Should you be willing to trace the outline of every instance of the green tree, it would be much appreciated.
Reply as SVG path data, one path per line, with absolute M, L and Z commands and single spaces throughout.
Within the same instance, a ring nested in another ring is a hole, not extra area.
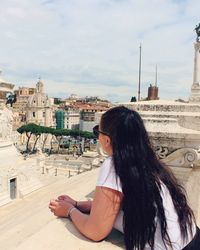
M 35 136 L 35 141 L 32 149 L 32 153 L 36 152 L 35 151 L 35 148 L 38 140 L 41 136 L 42 132 L 43 134 L 45 130 L 45 127 L 37 125 L 38 126 L 34 128 L 33 133 Z
M 30 152 L 29 145 L 30 140 L 32 135 L 37 133 L 38 129 L 38 125 L 37 125 L 33 123 L 29 123 L 29 124 L 24 125 L 17 129 L 17 131 L 21 134 L 26 133 L 27 138 L 26 147 L 26 151 L 27 153 Z M 37 140 L 37 137 L 36 138 Z
M 51 141 L 50 154 L 51 154 L 53 147 L 53 139 L 57 140 L 58 145 L 57 152 L 59 153 L 60 148 L 62 139 L 63 139 L 63 136 L 69 136 L 75 138 L 79 137 L 79 139 L 82 138 L 87 139 L 91 139 L 95 138 L 93 133 L 86 131 L 75 130 L 65 129 L 58 129 L 42 126 L 37 125 L 33 123 L 31 123 L 22 126 L 16 130 L 21 134 L 26 133 L 27 138 L 26 145 L 26 152 L 30 152 L 30 151 L 34 152 L 38 141 L 42 134 L 44 134 L 44 137 L 42 149 L 43 151 L 48 135 L 52 135 Z M 30 148 L 30 140 L 33 135 L 35 135 L 35 139 L 32 150 Z M 70 145 L 70 139 L 69 141 L 68 146 Z
M 135 96 L 132 96 L 131 99 L 130 103 L 131 102 L 136 102 L 137 100 Z
M 81 131 L 80 134 L 80 136 L 86 139 L 94 139 L 95 137 L 93 133 L 88 131 Z
M 52 132 L 54 129 L 55 128 L 47 127 L 42 126 L 42 134 L 44 134 L 43 139 L 42 148 L 42 152 L 44 150 L 45 144 L 47 140 L 47 139 L 51 134 L 52 136 Z
M 63 135 L 64 133 L 62 129 L 57 130 L 59 129 L 55 129 L 53 132 L 53 133 L 56 138 L 58 142 L 57 154 L 58 153 L 59 153 L 61 141 L 63 139 Z

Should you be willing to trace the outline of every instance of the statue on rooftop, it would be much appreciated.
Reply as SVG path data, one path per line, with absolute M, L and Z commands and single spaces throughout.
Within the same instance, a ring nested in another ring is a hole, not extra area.
M 200 35 L 200 22 L 197 26 L 196 24 L 195 32 L 196 31 L 197 36 L 196 40 L 199 41 Z
M 5 107 L 3 108 L 5 109 L 0 109 L 0 139 L 7 140 L 11 139 L 12 130 L 12 126 L 13 116 L 12 111 Z

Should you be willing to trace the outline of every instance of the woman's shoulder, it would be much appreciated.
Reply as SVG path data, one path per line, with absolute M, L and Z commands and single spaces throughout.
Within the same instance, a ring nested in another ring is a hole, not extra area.
M 113 160 L 111 156 L 110 156 L 106 158 L 102 164 L 100 168 L 100 173 L 102 173 L 102 172 L 107 174 L 111 172 L 114 173 L 115 173 L 114 167 Z
M 112 156 L 108 156 L 104 161 L 102 165 L 112 165 L 113 164 L 113 160 Z
M 97 186 L 103 186 L 111 188 L 117 190 L 121 192 L 121 186 L 120 181 L 118 176 L 116 176 L 115 170 L 112 157 L 107 157 L 100 168 L 100 170 L 97 182 Z

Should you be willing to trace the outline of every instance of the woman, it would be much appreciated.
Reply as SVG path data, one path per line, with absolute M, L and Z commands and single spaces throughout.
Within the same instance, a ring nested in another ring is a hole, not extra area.
M 138 113 L 125 107 L 121 106 L 110 109 L 102 115 L 100 125 L 94 128 L 94 133 L 98 136 L 100 144 L 109 157 L 104 162 L 101 166 L 93 201 L 77 202 L 68 196 L 62 195 L 56 200 L 51 201 L 49 207 L 56 216 L 65 217 L 69 217 L 80 232 L 87 237 L 95 241 L 105 238 L 114 227 L 124 233 L 125 246 L 127 250 L 136 249 L 142 250 L 152 249 L 156 250 L 173 249 L 182 249 L 186 250 L 191 249 L 200 249 L 200 234 L 196 227 L 193 214 L 187 203 L 184 191 L 170 171 L 158 160 L 152 148 L 145 128 L 142 120 Z M 89 215 L 84 213 L 89 211 Z

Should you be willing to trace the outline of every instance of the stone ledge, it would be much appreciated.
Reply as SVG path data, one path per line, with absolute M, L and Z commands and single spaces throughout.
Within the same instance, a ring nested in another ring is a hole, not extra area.
M 114 229 L 111 233 L 106 239 L 100 242 L 96 243 L 89 240 L 80 234 L 78 232 L 72 224 L 72 223 L 65 219 L 58 219 L 49 223 L 42 228 L 39 232 L 35 234 L 30 236 L 27 240 L 22 242 L 22 243 L 14 249 L 19 250 L 36 250 L 34 249 L 41 250 L 47 249 L 50 250 L 64 250 L 68 249 L 73 250 L 91 250 L 100 249 L 104 250 L 106 249 L 110 250 L 119 249 L 123 249 L 123 235 L 115 230 Z
M 123 235 L 115 230 L 103 241 L 95 243 L 82 236 L 68 219 L 61 219 L 57 218 L 51 214 L 48 208 L 48 204 L 50 199 L 66 193 L 79 200 L 91 197 L 94 189 L 99 169 L 96 169 L 77 175 L 70 179 L 58 176 L 56 177 L 56 181 L 41 189 L 30 194 L 21 200 L 17 200 L 0 208 L 0 244 L 2 249 L 7 250 L 36 250 L 42 250 L 46 249 L 51 250 L 63 250 L 67 249 L 74 250 L 85 250 L 106 249 L 110 250 L 119 249 L 124 249 L 123 244 Z M 197 222 L 200 226 L 200 200 L 199 195 L 200 169 L 192 169 L 190 173 L 181 170 L 176 168 L 176 176 L 181 179 L 188 192 L 191 204 L 197 217 Z
M 80 175 L 75 176 L 69 179 L 63 177 L 57 176 L 57 181 L 45 187 L 30 194 L 21 200 L 17 200 L 0 208 L 0 244 L 2 249 L 7 250 L 15 249 L 20 250 L 42 250 L 46 249 L 50 250 L 65 249 L 76 250 L 115 249 L 123 249 L 123 235 L 115 230 L 103 241 L 95 243 L 82 236 L 75 228 L 73 224 L 67 219 L 63 219 L 57 218 L 51 214 L 48 208 L 49 199 L 56 197 L 61 194 L 68 194 L 78 200 L 85 199 L 91 196 L 94 189 L 99 169 L 95 169 L 88 172 L 85 172 Z

